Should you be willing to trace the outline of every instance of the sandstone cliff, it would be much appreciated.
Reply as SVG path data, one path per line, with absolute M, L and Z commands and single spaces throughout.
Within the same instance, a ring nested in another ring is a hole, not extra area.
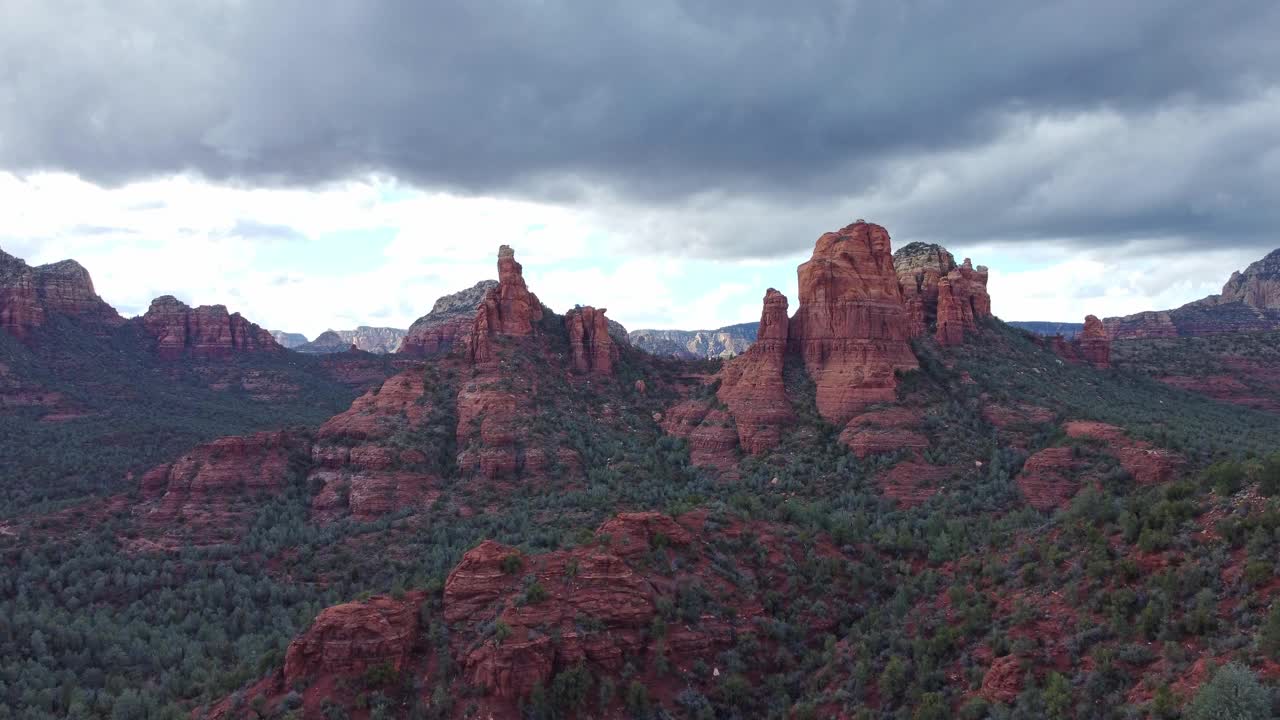
M 163 296 L 154 300 L 146 314 L 141 317 L 142 327 L 153 338 L 155 351 L 162 357 L 172 359 L 188 355 L 199 358 L 228 358 L 241 353 L 278 353 L 284 350 L 267 331 L 236 313 L 230 314 L 225 306 L 217 305 L 192 308 L 171 296 Z
M 44 325 L 53 316 L 62 315 L 110 328 L 120 325 L 125 321 L 95 293 L 91 277 L 84 267 L 72 260 L 34 267 L 0 250 L 0 328 L 20 338 L 27 336 L 31 331 Z
M 891 401 L 895 398 L 895 372 L 919 367 L 909 344 L 910 325 L 894 265 L 888 232 L 879 225 L 860 222 L 820 237 L 811 259 L 799 267 L 799 308 L 790 323 L 788 349 L 800 356 L 817 386 L 818 411 L 829 420 L 842 425 L 866 404 Z

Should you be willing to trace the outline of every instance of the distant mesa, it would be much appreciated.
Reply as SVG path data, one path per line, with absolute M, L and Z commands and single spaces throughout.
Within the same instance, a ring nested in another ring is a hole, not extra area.
M 406 335 L 406 331 L 398 328 L 361 326 L 354 330 L 328 330 L 312 341 L 294 346 L 292 349 L 305 354 L 333 354 L 346 352 L 352 349 L 382 355 L 394 353 L 399 349 Z
M 310 342 L 304 334 L 279 331 L 271 331 L 273 338 L 282 346 L 288 349 L 293 349 Z
M 1248 332 L 1264 332 L 1280 330 L 1280 248 L 1243 270 L 1233 274 L 1220 293 L 1172 310 L 1149 311 L 1127 316 L 1107 318 L 1104 323 L 1107 333 L 1113 340 L 1189 337 Z

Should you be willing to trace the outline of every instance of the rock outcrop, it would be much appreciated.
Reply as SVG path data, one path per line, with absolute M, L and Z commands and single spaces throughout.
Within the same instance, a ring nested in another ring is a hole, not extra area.
M 894 267 L 899 279 L 908 316 L 911 337 L 919 337 L 936 325 L 935 338 L 943 345 L 961 345 L 966 335 L 977 330 L 977 320 L 991 316 L 991 301 L 987 290 L 988 270 L 982 266 L 975 268 L 968 258 L 959 266 L 950 252 L 938 245 L 917 242 L 905 246 L 894 254 Z
M 1078 339 L 1080 356 L 1087 364 L 1103 369 L 1111 367 L 1111 340 L 1101 320 L 1092 314 L 1086 317 L 1083 331 Z
M 991 300 L 987 290 L 988 272 L 986 266 L 973 267 L 971 261 L 966 258 L 963 264 L 939 280 L 938 289 L 937 326 L 935 337 L 941 345 L 957 345 L 963 343 L 966 335 L 977 331 L 979 319 L 991 316 Z
M 575 371 L 582 373 L 592 373 L 602 375 L 612 375 L 613 365 L 619 357 L 619 351 L 610 332 L 605 309 L 597 309 L 589 307 L 575 307 L 563 317 L 569 338 L 571 363 Z
M 957 267 L 953 255 L 940 245 L 913 242 L 894 253 L 894 266 L 897 273 L 909 319 L 911 337 L 922 337 L 937 320 L 939 296 L 939 285 L 942 279 Z
M 499 276 L 498 286 L 488 289 L 475 317 L 470 333 L 466 339 L 467 357 L 473 365 L 483 365 L 497 360 L 493 345 L 494 338 L 501 336 L 526 337 L 534 334 L 535 327 L 543 318 L 542 306 L 537 297 L 529 291 L 524 279 L 522 266 L 515 260 L 514 249 L 504 244 L 499 250 L 498 264 Z
M 324 675 L 340 675 L 356 677 L 374 668 L 385 667 L 397 672 L 405 668 L 418 634 L 418 611 L 424 599 L 422 594 L 412 593 L 399 600 L 383 597 L 331 607 L 320 614 L 304 634 L 289 645 L 285 658 L 284 679 L 288 685 Z
M 859 221 L 839 231 L 825 234 L 819 240 L 811 259 L 799 267 L 799 307 L 790 324 L 789 348 L 802 358 L 817 387 L 817 409 L 828 420 L 842 425 L 867 404 L 894 401 L 896 384 L 895 372 L 919 368 L 909 343 L 911 329 L 894 265 L 888 232 L 881 226 Z
M 113 308 L 103 301 L 95 292 L 91 277 L 84 267 L 72 260 L 34 267 L 0 250 L 0 328 L 19 338 L 24 338 L 33 330 L 46 324 L 51 316 L 63 315 L 108 328 L 121 325 L 124 321 Z
M 485 280 L 468 289 L 438 299 L 429 314 L 414 322 L 396 352 L 407 355 L 421 357 L 437 355 L 447 352 L 470 332 L 474 325 L 476 314 L 490 291 L 498 287 L 498 282 L 491 280 Z
M 1069 438 L 1097 440 L 1103 444 L 1106 452 L 1116 458 L 1138 485 L 1155 485 L 1176 479 L 1186 466 L 1185 459 L 1176 453 L 1156 447 L 1147 442 L 1134 440 L 1120 428 L 1102 423 L 1085 421 L 1073 421 L 1065 424 L 1064 429 Z
M 1280 249 L 1277 249 L 1262 259 L 1250 265 L 1245 271 L 1233 273 L 1214 304 L 1227 304 L 1239 302 L 1254 308 L 1266 310 L 1280 310 Z
M 389 327 L 380 327 L 360 326 L 353 330 L 343 330 L 337 331 L 338 335 L 349 344 L 363 351 L 381 355 L 389 354 L 397 352 L 407 335 L 407 330 Z
M 788 299 L 781 293 L 771 287 L 766 293 L 756 342 L 747 352 L 730 362 L 720 374 L 721 385 L 717 397 L 734 417 L 739 446 L 748 453 L 757 454 L 773 448 L 779 443 L 783 426 L 794 419 L 792 407 L 786 392 L 783 375 L 789 335 Z
M 1102 321 L 1090 314 L 1086 319 L 1081 333 L 1071 340 L 1061 335 L 1057 335 L 1037 340 L 1065 361 L 1078 364 L 1087 364 L 1099 369 L 1107 369 L 1111 367 L 1112 340 Z
M 237 718 L 235 703 L 274 711 L 288 696 L 304 717 L 321 717 L 324 704 L 354 709 L 367 693 L 382 689 L 406 699 L 425 698 L 432 692 L 468 697 L 470 710 L 457 705 L 447 717 L 471 716 L 510 720 L 522 717 L 531 697 L 555 687 L 583 687 L 563 682 L 585 673 L 597 683 L 615 686 L 633 679 L 646 687 L 653 707 L 674 710 L 686 686 L 710 693 L 726 670 L 718 657 L 743 636 L 760 638 L 761 652 L 771 652 L 775 644 L 757 630 L 774 615 L 765 591 L 784 586 L 795 563 L 808 559 L 837 560 L 843 557 L 822 534 L 801 544 L 782 529 L 762 522 L 709 522 L 706 512 L 697 511 L 677 519 L 655 513 L 623 513 L 600 525 L 593 540 L 573 549 L 532 555 L 490 539 L 470 549 L 450 573 L 439 596 L 414 593 L 339 605 L 321 613 L 310 629 L 289 646 L 283 670 L 251 687 L 241 696 L 216 705 L 208 716 L 218 720 Z M 771 603 L 781 611 L 793 602 L 815 609 L 798 618 L 820 635 L 837 627 L 819 593 L 850 592 L 849 578 L 839 571 L 821 584 L 788 585 L 787 603 Z M 594 717 L 623 717 L 625 698 L 604 696 Z M 721 580 L 717 569 L 728 561 L 745 582 Z M 705 664 L 707 673 L 693 671 Z
M 225 306 L 217 305 L 192 308 L 171 296 L 163 296 L 155 299 L 141 321 L 143 328 L 154 340 L 155 351 L 163 358 L 173 359 L 185 356 L 207 359 L 225 359 L 244 353 L 278 353 L 284 350 L 267 331 L 236 313 L 230 314 Z
M 192 543 L 203 544 L 233 541 L 256 509 L 258 497 L 280 494 L 289 480 L 293 459 L 305 459 L 310 447 L 308 439 L 289 432 L 266 432 L 248 436 L 223 438 L 197 447 L 174 462 L 157 467 L 142 476 L 140 487 L 142 502 L 138 509 L 145 529 L 152 535 L 189 536 Z

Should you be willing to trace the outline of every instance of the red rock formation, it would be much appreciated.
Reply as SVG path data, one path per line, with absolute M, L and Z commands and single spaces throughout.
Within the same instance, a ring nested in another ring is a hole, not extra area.
M 1018 659 L 1013 656 L 1007 656 L 995 660 L 984 678 L 981 692 L 981 696 L 990 702 L 1012 706 L 1016 701 L 1023 688 L 1023 678 L 1025 674 Z
M 1086 421 L 1070 421 L 1063 427 L 1068 437 L 1098 440 L 1106 445 L 1107 451 L 1118 459 L 1123 467 L 1139 485 L 1150 485 L 1163 483 L 1176 479 L 1185 468 L 1185 460 L 1174 452 L 1155 447 L 1149 443 L 1133 440 L 1120 428 L 1102 423 Z
M 304 683 L 318 676 L 337 674 L 354 677 L 371 668 L 386 665 L 398 672 L 405 667 L 418 634 L 418 610 L 424 598 L 422 594 L 412 593 L 399 600 L 383 597 L 332 607 L 321 613 L 307 632 L 290 644 L 286 654 L 284 673 L 285 684 Z
M 1078 340 L 1080 357 L 1089 364 L 1101 369 L 1110 368 L 1111 362 L 1111 341 L 1101 320 L 1092 314 L 1086 317 L 1083 332 Z
M 917 431 L 922 420 L 921 413 L 905 408 L 892 408 L 863 414 L 852 419 L 840 436 L 840 441 L 852 450 L 857 457 L 866 459 L 869 455 L 908 450 L 918 455 L 930 446 L 928 439 Z
M 470 335 L 466 338 L 467 356 L 473 364 L 480 365 L 492 362 L 496 359 L 492 343 L 495 336 L 512 336 L 521 337 L 533 335 L 536 323 L 542 321 L 543 313 L 541 303 L 535 295 L 529 291 L 523 277 L 522 266 L 515 259 L 513 249 L 503 244 L 499 250 L 498 268 L 499 272 L 499 285 L 488 290 L 475 318 Z
M 353 402 L 351 408 L 327 421 L 318 431 L 321 439 L 347 438 L 353 440 L 363 440 L 388 437 L 398 431 L 419 428 L 430 411 L 430 406 L 424 401 L 425 391 L 424 373 L 419 367 L 402 372 L 385 381 L 380 388 L 368 392 Z
M 612 375 L 613 363 L 619 358 L 619 352 L 610 333 L 605 309 L 596 309 L 588 306 L 575 308 L 567 313 L 564 318 L 569 337 L 571 361 L 574 369 L 582 373 L 592 373 L 600 375 Z
M 91 277 L 84 267 L 71 260 L 35 267 L 29 266 L 22 260 L 0 251 L 0 328 L 20 338 L 26 337 L 30 331 L 45 324 L 51 315 L 65 315 L 105 327 L 114 327 L 124 323 L 123 319 L 95 293 Z
M 172 359 L 188 355 L 200 358 L 228 358 L 237 354 L 263 352 L 274 353 L 285 352 L 268 331 L 242 317 L 239 313 L 229 314 L 225 306 L 219 305 L 192 308 L 171 296 L 163 296 L 155 299 L 141 321 L 148 334 L 155 339 L 155 350 L 161 357 Z
M 1045 511 L 1064 507 L 1076 494 L 1082 485 L 1080 476 L 1082 468 L 1076 459 L 1072 447 L 1045 449 L 1031 456 L 1026 462 L 1016 482 L 1028 504 L 1039 510 Z
M 719 376 L 721 384 L 717 397 L 727 407 L 735 420 L 739 446 L 749 454 L 758 454 L 774 447 L 780 442 L 782 428 L 795 418 L 791 404 L 786 394 L 783 375 L 789 333 L 788 304 L 787 298 L 771 287 L 766 294 L 756 343 L 745 353 L 730 361 Z M 713 417 L 711 423 L 719 420 Z
M 1179 332 L 1169 311 L 1150 311 L 1124 317 L 1108 318 L 1103 322 L 1108 334 L 1113 340 L 1128 339 L 1170 338 L 1178 337 Z
M 582 666 L 596 678 L 618 684 L 629 663 L 635 679 L 650 689 L 653 704 L 671 710 L 687 682 L 707 693 L 719 681 L 692 672 L 699 660 L 715 668 L 717 654 L 733 645 L 737 633 L 754 632 L 765 615 L 764 591 L 781 586 L 791 565 L 814 556 L 833 559 L 843 557 L 825 537 L 807 538 L 803 545 L 783 530 L 763 523 L 710 524 L 705 511 L 676 520 L 652 513 L 623 514 L 601 525 L 593 545 L 532 556 L 490 540 L 467 552 L 445 582 L 438 616 L 449 627 L 447 647 L 430 643 L 418 618 L 428 597 L 412 593 L 400 601 L 384 598 L 328 609 L 288 651 L 285 670 L 249 688 L 241 704 L 248 707 L 260 695 L 272 712 L 291 690 L 302 695 L 302 717 L 319 716 L 319 706 L 330 701 L 350 710 L 368 688 L 367 671 L 384 665 L 429 691 L 441 685 L 456 697 L 467 692 L 471 716 L 516 720 L 534 688 L 553 687 L 557 674 Z M 709 596 L 711 606 L 730 608 L 703 612 L 700 617 L 660 618 L 659 607 L 677 608 L 680 595 L 691 583 Z M 724 561 L 721 549 L 709 554 L 709 546 L 733 548 L 738 568 L 753 581 L 741 585 L 719 579 L 711 564 Z M 799 619 L 818 634 L 835 630 L 835 620 L 816 608 Z M 238 717 L 232 700 L 215 705 L 210 716 L 222 720 Z M 599 711 L 601 718 L 623 715 L 621 697 Z M 441 654 L 460 671 L 450 680 L 439 673 Z M 794 593 L 794 599 L 811 606 L 818 597 L 811 590 Z M 663 681 L 671 677 L 689 678 L 678 683 Z
M 885 496 L 895 500 L 901 507 L 910 508 L 922 504 L 940 491 L 947 480 L 956 473 L 952 467 L 930 465 L 916 460 L 909 460 L 897 464 L 893 468 L 877 477 L 877 484 Z
M 943 345 L 962 345 L 966 334 L 978 331 L 977 320 L 991 316 L 991 300 L 987 291 L 988 271 L 986 267 L 980 266 L 975 269 L 967 257 L 964 263 L 939 280 L 938 291 L 936 340 Z
M 139 509 L 148 532 L 174 535 L 190 533 L 196 543 L 230 541 L 256 509 L 256 498 L 262 495 L 275 495 L 283 490 L 289 477 L 291 458 L 305 455 L 310 447 L 306 439 L 288 432 L 267 432 L 244 437 L 227 437 L 199 446 L 173 463 L 162 465 L 146 473 L 141 480 L 141 493 L 144 501 Z
M 1110 369 L 1112 340 L 1102 321 L 1090 314 L 1086 319 L 1083 331 L 1076 339 L 1069 340 L 1059 334 L 1037 341 L 1066 362 L 1076 364 L 1087 364 L 1099 369 Z
M 637 513 L 622 513 L 607 521 L 597 530 L 597 537 L 607 538 L 609 550 L 620 557 L 627 558 L 648 553 L 655 547 L 663 544 L 674 546 L 688 546 L 694 541 L 691 533 L 668 516 L 653 512 L 641 512 Z
M 867 404 L 895 400 L 896 371 L 918 368 L 918 363 L 908 343 L 911 330 L 893 262 L 889 235 L 882 226 L 859 222 L 833 233 L 822 235 L 810 260 L 799 267 L 800 306 L 790 325 L 789 348 L 800 355 L 817 386 L 818 411 L 830 421 L 843 424 Z
M 895 271 L 898 275 L 909 320 L 910 334 L 912 338 L 923 336 L 937 320 L 940 281 L 957 267 L 953 255 L 941 246 L 916 242 L 903 247 L 894 254 Z
M 697 466 L 727 471 L 736 466 L 739 458 L 738 449 L 739 436 L 732 418 L 727 412 L 713 408 L 709 401 L 687 400 L 670 409 L 662 419 L 662 428 L 667 434 L 688 440 L 692 463 Z
M 475 325 L 476 315 L 488 293 L 498 287 L 497 281 L 486 280 L 468 289 L 438 299 L 429 314 L 417 320 L 409 329 L 397 353 L 421 357 L 441 354 L 449 351 L 462 339 L 466 338 Z

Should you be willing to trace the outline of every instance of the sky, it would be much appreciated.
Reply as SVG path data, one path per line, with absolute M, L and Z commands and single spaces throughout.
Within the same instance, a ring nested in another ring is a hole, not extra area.
M 515 246 L 531 288 L 555 310 L 591 303 L 631 328 L 708 328 L 757 319 L 766 287 L 795 296 L 795 270 L 820 234 L 862 218 L 887 226 L 895 242 L 933 241 L 990 268 L 994 310 L 1004 319 L 1069 321 L 1173 307 L 1218 291 L 1229 275 L 1280 245 L 1280 5 L 1271 0 L 1070 2 L 883 0 L 594 2 L 586 0 L 384 0 L 186 0 L 0 0 L 0 248 L 36 264 L 74 257 L 91 270 L 99 293 L 127 316 L 144 312 L 152 297 L 170 293 L 192 304 L 222 303 L 268 328 L 307 333 L 366 324 L 406 327 L 441 296 L 493 276 L 498 244 Z

